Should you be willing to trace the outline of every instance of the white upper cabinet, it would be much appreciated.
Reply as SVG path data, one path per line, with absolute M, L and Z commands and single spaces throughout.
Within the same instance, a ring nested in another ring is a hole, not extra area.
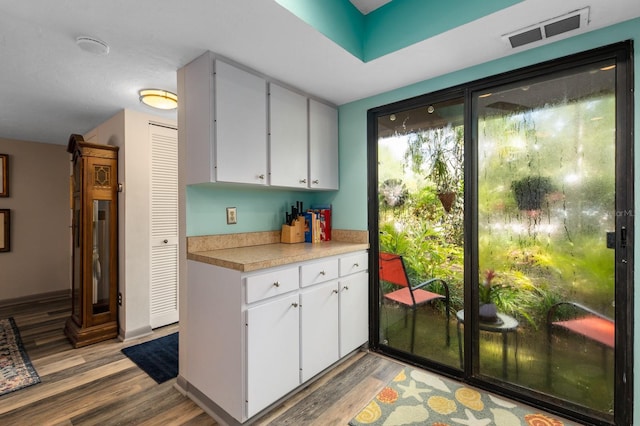
M 310 188 L 314 189 L 337 190 L 339 186 L 339 178 L 338 139 L 338 114 L 336 109 L 332 107 L 311 99 L 309 101 L 309 172 Z
M 216 170 L 216 179 L 220 182 L 267 184 L 267 122 L 266 81 L 255 75 L 220 61 L 216 61 L 214 83 L 215 104 L 214 108 L 216 136 L 215 140 Z
M 319 190 L 338 190 L 338 133 L 336 108 L 326 105 L 244 69 L 219 59 L 210 51 L 178 70 L 179 121 L 185 123 L 179 128 L 181 141 L 186 141 L 187 163 L 187 184 L 223 182 Z
M 209 182 L 215 182 L 215 168 L 216 160 L 214 154 L 213 73 L 213 56 L 209 53 L 205 53 L 178 71 L 178 92 L 179 100 L 178 113 L 180 125 L 178 137 L 181 144 L 186 143 L 186 184 L 195 184 Z
M 308 136 L 307 113 L 307 98 L 290 90 L 271 82 L 269 91 L 270 123 L 270 185 L 275 186 L 298 188 L 308 188 Z

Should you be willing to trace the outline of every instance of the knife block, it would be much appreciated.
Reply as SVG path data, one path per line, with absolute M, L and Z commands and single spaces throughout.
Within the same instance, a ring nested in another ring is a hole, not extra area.
M 301 243 L 305 241 L 305 221 L 303 217 L 299 217 L 294 221 L 294 225 L 282 225 L 281 236 L 281 243 Z

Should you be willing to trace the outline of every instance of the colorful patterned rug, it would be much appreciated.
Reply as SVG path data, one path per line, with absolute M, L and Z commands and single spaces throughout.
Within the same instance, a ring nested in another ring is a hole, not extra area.
M 578 425 L 529 407 L 521 406 L 509 401 L 498 398 L 485 392 L 480 392 L 465 385 L 424 371 L 406 367 L 348 424 L 352 426 L 369 425 L 391 426 L 410 425 L 449 426 L 462 425 L 485 426 L 489 425 L 502 426 L 559 426 Z
M 34 369 L 22 343 L 18 329 L 13 318 L 0 319 L 0 396 L 32 385 L 40 382 L 40 377 Z

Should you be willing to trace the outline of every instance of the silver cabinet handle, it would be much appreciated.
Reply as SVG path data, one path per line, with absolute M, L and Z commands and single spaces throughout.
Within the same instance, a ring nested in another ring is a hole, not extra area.
M 316 179 L 312 181 L 313 184 L 317 184 L 320 182 L 318 181 L 320 180 Z
M 344 290 L 348 290 L 349 289 L 348 286 L 344 286 L 343 288 Z
M 164 239 L 163 242 L 165 244 L 169 243 L 168 242 L 168 239 Z
M 358 263 L 354 263 L 354 265 L 353 266 L 357 268 L 358 266 L 359 268 L 359 264 Z
M 280 285 L 279 281 L 277 281 L 273 283 L 274 288 L 275 287 L 279 287 Z
M 337 294 L 338 292 L 339 291 L 335 289 L 333 290 L 332 291 L 333 294 Z
M 299 304 L 295 302 L 290 305 L 295 308 L 300 307 L 301 307 L 301 304 Z
M 321 275 L 323 276 L 326 275 L 325 271 L 321 271 L 320 274 Z
M 265 176 L 264 174 L 261 174 L 257 177 L 261 180 L 264 180 Z
M 308 181 L 305 179 L 301 179 L 300 178 L 299 183 L 305 183 Z

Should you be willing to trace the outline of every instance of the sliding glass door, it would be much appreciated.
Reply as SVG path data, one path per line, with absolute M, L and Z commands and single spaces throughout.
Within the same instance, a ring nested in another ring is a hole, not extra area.
M 627 422 L 631 415 L 632 340 L 633 220 L 633 167 L 631 129 L 629 45 L 622 44 L 371 110 L 369 114 L 370 177 L 376 182 L 370 188 L 372 230 L 374 326 L 377 331 L 372 347 L 388 354 L 573 417 L 605 424 Z

